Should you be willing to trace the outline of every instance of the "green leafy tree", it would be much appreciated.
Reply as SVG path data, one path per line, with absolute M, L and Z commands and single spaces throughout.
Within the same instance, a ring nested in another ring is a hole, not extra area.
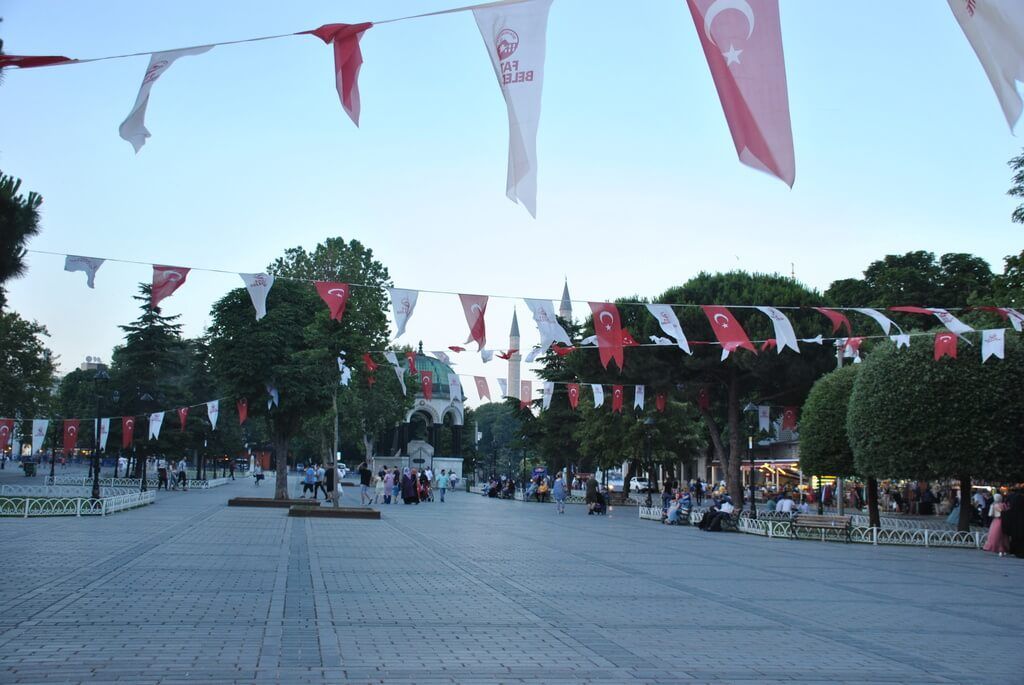
M 27 241 L 39 232 L 39 208 L 42 203 L 42 197 L 34 192 L 29 192 L 27 196 L 20 195 L 21 180 L 0 173 L 0 308 L 6 305 L 6 296 L 3 284 L 8 280 L 22 276 L 26 269 L 24 261 Z
M 962 502 L 970 498 L 972 478 L 1000 482 L 1018 482 L 1024 475 L 1024 383 L 1024 345 L 1017 336 L 1006 336 L 1005 359 L 990 358 L 984 365 L 976 346 L 968 349 L 962 342 L 960 359 L 933 360 L 932 345 L 920 342 L 900 351 L 890 342 L 876 348 L 858 371 L 848 411 L 847 428 L 857 473 L 902 478 L 957 478 L 961 484 Z M 960 530 L 969 529 L 971 507 L 961 506 Z
M 990 304 L 1001 306 L 1008 306 L 1016 308 L 1024 307 L 1024 249 L 1017 255 L 1007 255 L 1004 259 L 1004 269 L 1003 273 L 993 278 L 992 296 Z
M 1008 163 L 1013 171 L 1012 185 L 1007 194 L 1013 197 L 1024 199 L 1024 153 L 1023 153 L 1011 159 Z M 1018 223 L 1024 223 L 1024 203 L 1021 203 L 1012 213 L 1012 221 Z
M 23 319 L 17 313 L 0 311 L 0 416 L 27 418 L 46 415 L 52 406 L 52 390 L 55 379 L 55 365 L 53 356 L 43 340 L 49 335 L 43 326 Z
M 474 410 L 474 427 L 466 426 L 471 430 L 477 429 L 482 434 L 478 444 L 478 464 L 485 478 L 499 475 L 502 465 L 507 463 L 522 431 L 522 422 L 511 403 L 507 402 L 487 402 Z

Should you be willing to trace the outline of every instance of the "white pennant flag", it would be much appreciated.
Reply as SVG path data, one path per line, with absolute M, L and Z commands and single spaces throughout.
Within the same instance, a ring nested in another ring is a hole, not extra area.
M 499 387 L 500 393 L 502 397 L 507 397 L 508 395 L 507 379 L 503 378 L 498 378 L 497 380 Z
M 279 392 L 277 388 L 271 384 L 266 384 L 266 388 L 268 395 L 267 406 L 268 412 L 272 406 L 279 406 Z
M 592 389 L 594 397 L 594 404 L 595 408 L 602 406 L 604 401 L 603 386 L 599 384 L 591 384 Z
M 777 354 L 781 354 L 784 347 L 788 347 L 798 353 L 800 352 L 794 330 L 791 323 L 785 315 L 779 310 L 775 308 L 767 306 L 758 306 L 757 309 L 766 315 L 772 320 L 776 341 Z
M 211 429 L 216 430 L 217 421 L 219 416 L 219 400 L 207 401 L 208 418 L 211 424 Z
M 405 333 L 407 322 L 412 315 L 416 305 L 419 291 L 395 288 L 390 288 L 389 292 L 397 328 L 396 338 L 401 336 Z
M 895 344 L 897 350 L 904 347 L 909 348 L 910 340 L 910 334 L 900 334 L 890 336 L 890 338 Z
M 673 346 L 676 344 L 670 339 L 665 337 L 661 337 L 654 335 L 648 336 L 652 343 L 661 346 Z
M 803 343 L 822 345 L 823 343 L 823 336 L 820 334 L 812 338 L 800 339 L 800 342 L 805 342 Z
M 888 335 L 892 326 L 902 333 L 902 329 L 890 319 L 876 310 L 868 308 L 853 308 L 853 311 L 856 311 L 869 317 L 876 321 L 882 329 L 885 335 Z
M 493 350 L 484 349 L 480 351 L 481 358 L 484 363 L 490 362 L 493 358 L 494 352 Z
M 1005 329 L 991 329 L 982 331 L 982 362 L 987 361 L 990 356 L 995 356 L 1000 359 L 1004 359 L 1005 334 Z
M 666 304 L 647 304 L 646 307 L 651 314 L 658 322 L 663 332 L 675 339 L 680 349 L 689 354 L 692 354 L 686 337 L 678 320 L 677 316 L 671 306 Z M 664 344 L 655 336 L 651 336 L 651 339 L 658 344 Z
M 949 0 L 949 6 L 978 57 L 987 76 L 996 94 L 1011 131 L 1020 118 L 1022 110 L 1022 100 L 1016 82 L 1024 82 L 1024 4 L 1017 0 Z
M 145 125 L 145 117 L 151 89 L 153 85 L 174 62 L 181 57 L 201 54 L 211 49 L 213 46 L 200 47 L 162 52 L 152 53 L 151 58 L 138 93 L 136 101 L 131 112 L 119 127 L 119 136 L 132 144 L 136 153 L 142 148 L 150 134 Z
M 76 272 L 80 271 L 85 273 L 87 278 L 87 286 L 94 289 L 95 276 L 97 271 L 105 260 L 101 258 L 94 258 L 90 257 L 67 255 L 64 268 L 65 272 Z
M 634 408 L 638 408 L 643 410 L 645 398 L 645 386 L 641 385 L 637 385 L 635 388 L 634 403 Z
M 758 413 L 758 423 L 759 431 L 769 433 L 771 428 L 770 411 L 770 405 L 757 405 Z
M 475 8 L 473 12 L 506 102 L 509 122 L 509 153 L 507 179 L 507 195 L 511 200 L 522 203 L 532 216 L 536 217 L 537 169 L 536 139 L 539 121 L 545 56 L 547 19 L 552 0 L 530 0 L 515 4 L 496 3 Z
M 1003 308 L 1003 310 L 1015 331 L 1022 332 L 1022 324 L 1024 324 L 1024 314 L 1015 309 L 1009 308 Z
M 253 274 L 240 273 L 239 275 L 242 279 L 250 296 L 253 305 L 256 311 L 256 320 L 261 320 L 266 314 L 266 298 L 274 282 L 274 276 L 265 273 Z
M 346 352 L 342 350 L 337 358 L 337 363 L 340 376 L 339 383 L 342 386 L 348 386 L 350 382 L 352 372 L 351 368 L 347 366 L 345 359 Z M 399 381 L 402 382 L 403 394 L 405 394 L 405 390 L 404 381 Z
M 462 393 L 461 382 L 457 374 L 451 373 L 448 375 L 449 391 L 451 403 L 459 402 L 463 400 Z
M 571 340 L 565 330 L 557 321 L 551 301 L 539 299 L 524 299 L 531 312 L 540 334 L 540 347 L 530 352 L 525 361 L 529 362 L 535 360 L 536 356 L 543 353 L 556 342 L 560 342 L 567 346 L 571 346 Z
M 549 408 L 552 398 L 554 390 L 554 382 L 546 382 L 543 384 L 542 399 L 542 409 L 546 410 Z
M 580 344 L 588 346 L 594 346 L 598 344 L 596 335 L 587 337 L 581 340 Z
M 32 453 L 35 454 L 41 450 L 48 428 L 49 420 L 45 419 L 33 419 L 32 424 Z
M 404 379 L 404 370 L 399 363 L 395 352 L 385 352 L 384 354 L 385 358 L 393 368 L 395 372 L 402 389 L 403 395 L 407 395 L 407 391 Z
M 99 450 L 104 452 L 109 434 L 110 418 L 101 418 L 99 421 Z
M 159 435 L 164 417 L 164 411 L 153 413 L 149 415 L 149 439 L 159 439 Z
M 441 361 L 445 364 L 450 366 L 451 362 L 450 358 L 445 352 L 441 351 L 433 351 L 432 354 Z
M 973 332 L 974 329 L 961 321 L 946 310 L 939 308 L 928 308 L 948 329 L 969 344 L 971 342 L 963 338 L 963 334 L 969 332 Z

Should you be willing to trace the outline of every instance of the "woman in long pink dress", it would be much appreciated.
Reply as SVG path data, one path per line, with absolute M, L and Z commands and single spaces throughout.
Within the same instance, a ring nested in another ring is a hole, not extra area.
M 1002 529 L 1002 514 L 1007 508 L 1003 502 L 1001 494 L 997 493 L 993 496 L 994 502 L 990 507 L 989 514 L 991 518 L 991 522 L 987 541 L 983 549 L 989 552 L 995 552 L 1001 557 L 1009 552 L 1009 547 L 1008 540 Z

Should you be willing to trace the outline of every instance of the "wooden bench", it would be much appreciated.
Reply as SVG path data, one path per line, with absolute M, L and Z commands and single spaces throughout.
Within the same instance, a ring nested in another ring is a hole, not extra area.
M 797 537 L 797 531 L 801 529 L 814 530 L 821 530 L 823 537 L 825 531 L 833 531 L 844 534 L 845 542 L 849 543 L 852 524 L 852 516 L 799 514 L 794 516 L 790 523 L 792 537 Z

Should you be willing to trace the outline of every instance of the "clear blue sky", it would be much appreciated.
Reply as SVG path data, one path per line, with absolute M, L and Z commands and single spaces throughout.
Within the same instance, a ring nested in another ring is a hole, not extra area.
M 507 141 L 506 111 L 471 13 L 376 26 L 363 37 L 362 128 L 356 130 L 341 109 L 333 86 L 331 50 L 311 36 L 220 48 L 179 61 L 154 89 L 146 122 L 153 136 L 137 156 L 116 130 L 134 102 L 147 57 L 9 73 L 0 89 L 0 167 L 44 195 L 43 230 L 31 248 L 250 272 L 261 270 L 288 246 L 311 246 L 329 235 L 358 239 L 374 249 L 400 287 L 558 298 L 566 275 L 574 298 L 597 299 L 656 294 L 704 269 L 790 273 L 819 290 L 835 279 L 856 276 L 874 258 L 915 249 L 976 253 L 1001 271 L 1003 256 L 1020 251 L 1022 227 L 1011 224 L 1007 160 L 1019 151 L 978 62 L 943 0 L 833 2 L 782 0 L 782 17 L 797 165 L 794 189 L 738 163 L 691 18 L 683 0 L 616 1 L 556 0 L 551 11 L 539 146 L 538 220 L 504 197 Z M 365 1 L 140 3 L 135 0 L 82 3 L 35 0 L 3 5 L 0 29 L 8 53 L 92 57 L 310 29 L 324 23 L 376 20 L 455 6 L 457 2 Z M 11 285 L 12 307 L 48 326 L 66 372 L 90 353 L 108 359 L 121 325 L 135 317 L 134 284 L 150 278 L 149 267 L 107 263 L 90 292 L 82 274 L 64 274 L 62 258 L 31 255 L 29 276 Z M 437 349 L 463 341 L 467 329 L 456 297 L 424 296 L 403 340 Z M 188 336 L 201 334 L 212 302 L 242 281 L 233 276 L 195 272 L 165 308 L 182 314 Z M 486 322 L 495 343 L 507 335 L 513 300 L 492 300 Z M 459 370 L 504 377 L 505 368 L 496 362 L 484 368 L 476 359 Z M 525 344 L 536 340 L 523 305 L 519 304 Z

